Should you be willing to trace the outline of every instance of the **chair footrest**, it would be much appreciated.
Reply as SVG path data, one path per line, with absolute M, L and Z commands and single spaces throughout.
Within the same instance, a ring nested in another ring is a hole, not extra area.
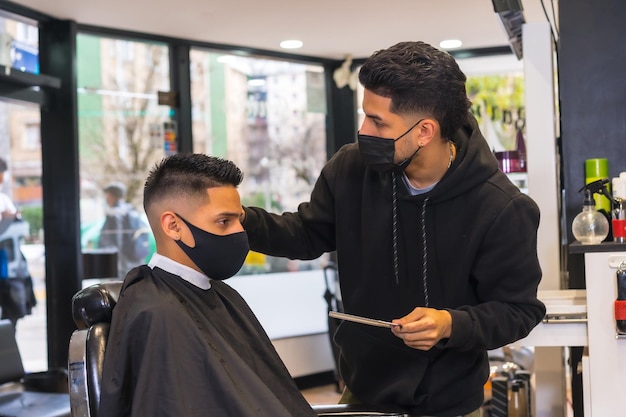
M 314 405 L 312 407 L 319 417 L 331 417 L 335 416 L 356 417 L 372 417 L 376 416 L 383 417 L 406 417 L 409 415 L 404 412 L 396 409 L 354 404 L 335 404 L 333 405 Z

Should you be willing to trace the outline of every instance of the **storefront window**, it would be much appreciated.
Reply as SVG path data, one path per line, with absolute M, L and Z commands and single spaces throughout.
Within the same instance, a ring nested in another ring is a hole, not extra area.
M 43 244 L 42 184 L 41 179 L 42 168 L 41 159 L 40 110 L 38 105 L 13 100 L 7 101 L 0 99 L 0 157 L 7 166 L 7 170 L 0 174 L 0 193 L 4 194 L 0 204 L 0 250 L 7 262 L 0 283 L 0 313 L 3 319 L 9 319 L 15 324 L 17 341 L 25 368 L 29 373 L 47 369 L 46 352 L 46 326 L 45 255 Z M 38 40 L 39 34 L 36 22 L 24 17 L 0 11 L 0 66 L 14 70 L 39 73 L 38 50 Z M 13 207 L 18 211 L 13 213 Z
M 0 10 L 0 65 L 7 67 L 11 67 L 20 71 L 39 74 L 39 31 L 36 22 L 21 16 L 14 15 Z
M 130 267 L 143 263 L 145 258 L 124 262 L 120 249 L 121 240 L 134 231 L 123 224 L 118 226 L 122 235 L 116 245 L 112 247 L 111 239 L 103 239 L 103 233 L 113 233 L 104 225 L 106 216 L 117 209 L 106 203 L 104 190 L 107 185 L 113 183 L 121 184 L 126 205 L 119 203 L 123 210 L 134 208 L 142 213 L 143 184 L 148 173 L 154 164 L 164 156 L 163 126 L 169 121 L 170 107 L 158 106 L 158 91 L 169 91 L 169 65 L 168 48 L 165 44 L 140 42 L 80 34 L 77 38 L 79 145 L 80 149 L 81 219 L 81 241 L 84 252 L 116 249 L 118 261 L 116 276 L 123 277 Z M 111 271 L 93 271 L 88 265 L 84 265 L 89 274 L 84 278 L 101 278 L 96 275 L 112 275 Z
M 324 75 L 322 66 L 251 57 L 244 57 L 198 49 L 191 49 L 191 84 L 194 151 L 232 159 L 243 171 L 246 177 L 240 188 L 243 204 L 263 207 L 272 212 L 293 211 L 301 201 L 307 201 L 315 181 L 327 157 L 325 127 L 326 116 Z M 281 272 L 317 268 L 319 262 L 290 261 L 251 253 L 240 273 Z

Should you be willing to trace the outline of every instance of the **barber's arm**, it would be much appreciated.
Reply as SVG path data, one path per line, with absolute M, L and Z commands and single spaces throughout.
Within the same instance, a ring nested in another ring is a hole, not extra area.
M 537 231 L 539 223 L 539 209 L 529 197 L 522 194 L 510 202 L 494 219 L 479 249 L 469 274 L 475 282 L 475 291 L 478 303 L 448 309 L 452 317 L 452 331 L 450 337 L 445 343 L 445 347 L 463 350 L 478 349 L 493 349 L 501 347 L 525 337 L 541 320 L 545 314 L 545 306 L 537 297 L 537 289 L 542 275 L 537 253 Z
M 242 223 L 247 232 L 251 249 L 255 251 L 269 255 L 286 257 L 292 259 L 315 259 L 324 253 L 335 250 L 334 198 L 323 173 L 318 179 L 312 192 L 310 202 L 301 203 L 296 212 L 288 212 L 281 214 L 270 213 L 259 207 L 245 207 Z

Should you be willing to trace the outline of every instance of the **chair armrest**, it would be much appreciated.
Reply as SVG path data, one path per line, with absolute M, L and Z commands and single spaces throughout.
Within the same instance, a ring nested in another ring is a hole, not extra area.
M 96 284 L 81 290 L 72 297 L 72 313 L 73 319 L 78 329 L 87 329 L 92 325 L 98 323 L 110 323 L 112 315 L 112 311 L 117 302 L 124 281 L 118 281 L 116 280 L 103 283 Z

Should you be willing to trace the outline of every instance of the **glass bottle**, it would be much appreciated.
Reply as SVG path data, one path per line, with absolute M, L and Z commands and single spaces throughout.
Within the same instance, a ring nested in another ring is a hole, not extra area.
M 585 194 L 582 211 L 574 219 L 572 225 L 572 232 L 577 241 L 583 244 L 599 244 L 608 236 L 609 230 L 609 224 L 607 218 L 595 208 L 595 203 L 590 189 L 585 189 Z

